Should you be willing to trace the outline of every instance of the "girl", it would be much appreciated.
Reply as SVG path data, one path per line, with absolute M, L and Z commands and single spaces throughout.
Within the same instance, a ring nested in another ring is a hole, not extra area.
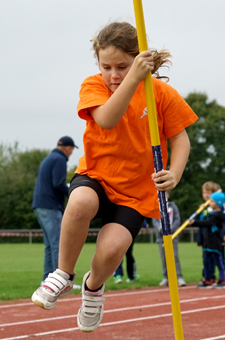
M 81 86 L 78 108 L 78 115 L 87 122 L 83 140 L 85 155 L 81 158 L 75 175 L 71 182 L 69 199 L 62 222 L 59 257 L 59 268 L 45 280 L 44 285 L 35 292 L 32 297 L 33 302 L 45 309 L 51 309 L 55 307 L 58 298 L 69 294 L 72 289 L 75 275 L 73 270 L 87 236 L 90 222 L 94 217 L 101 217 L 103 226 L 98 235 L 96 250 L 91 263 L 91 270 L 84 277 L 82 287 L 83 302 L 77 317 L 79 329 L 89 332 L 97 328 L 103 317 L 104 283 L 114 272 L 122 260 L 127 250 L 137 235 L 143 223 L 144 217 L 160 218 L 157 190 L 172 190 L 180 180 L 188 158 L 190 147 L 189 141 L 185 128 L 196 121 L 197 117 L 188 105 L 174 89 L 160 80 L 153 77 L 153 82 L 164 168 L 167 163 L 167 138 L 171 146 L 171 156 L 170 169 L 154 173 L 154 168 L 143 81 L 150 71 L 157 75 L 158 68 L 167 62 L 170 54 L 164 51 L 154 52 L 146 51 L 139 53 L 136 29 L 128 23 L 114 22 L 104 27 L 93 40 L 93 48 L 98 60 L 100 74 L 87 78 Z

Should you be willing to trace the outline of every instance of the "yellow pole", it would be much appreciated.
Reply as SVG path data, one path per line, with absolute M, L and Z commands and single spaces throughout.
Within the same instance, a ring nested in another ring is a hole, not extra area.
M 195 213 L 188 218 L 190 219 L 188 219 L 173 233 L 172 238 L 173 239 L 178 236 L 178 235 L 184 228 L 188 226 L 190 221 L 191 221 L 199 214 L 209 205 L 210 201 L 211 200 L 209 200 L 205 202 L 202 206 L 197 209 Z
M 194 220 L 196 216 L 202 212 L 209 204 L 210 203 L 210 199 L 209 199 L 198 208 L 184 223 L 173 233 L 172 238 L 173 239 L 186 227 L 188 226 L 190 221 Z M 217 191 L 217 192 L 221 192 L 222 190 L 220 189 L 218 190 Z
M 183 329 L 181 314 L 178 288 L 176 270 L 174 256 L 173 244 L 172 239 L 172 235 L 168 235 L 168 236 L 163 235 L 164 244 L 166 261 L 168 278 L 170 293 L 171 304 L 173 319 L 175 338 L 177 340 L 184 340 Z
M 163 236 L 168 276 L 169 285 L 173 318 L 175 337 L 176 340 L 184 340 L 183 331 L 181 315 L 178 289 L 176 272 L 174 255 L 171 231 L 170 224 L 167 230 L 163 231 Z M 152 82 L 151 73 L 145 78 L 145 91 L 148 115 L 149 126 L 151 139 L 151 143 L 154 151 L 154 147 L 160 147 L 160 151 L 161 153 L 160 141 L 158 127 L 157 116 Z M 133 0 L 137 31 L 140 52 L 148 50 L 143 10 L 142 4 L 142 0 Z M 167 221 L 166 224 L 170 223 L 169 222 L 168 214 L 164 198 L 165 195 L 162 196 L 160 192 L 158 192 L 160 206 L 165 210 L 163 212 L 160 208 L 162 222 L 163 220 Z M 157 149 L 155 152 L 158 153 Z M 163 199 L 161 202 L 161 197 Z
M 187 220 L 173 233 L 172 237 L 172 241 L 175 237 L 177 237 L 180 232 L 189 225 L 189 220 Z
M 151 73 L 149 73 L 147 77 L 145 79 L 145 93 L 147 108 L 148 112 L 151 112 L 153 114 L 148 114 L 148 118 L 150 131 L 151 141 L 152 145 L 160 145 L 160 141 L 158 129 L 157 115 L 156 112 L 155 101 L 152 81 L 151 77 Z M 133 1 L 134 5 L 134 9 L 136 21 L 138 40 L 140 53 L 141 52 L 148 50 L 148 48 L 146 36 L 145 24 L 144 20 L 142 2 L 141 0 L 135 1 L 136 0 Z

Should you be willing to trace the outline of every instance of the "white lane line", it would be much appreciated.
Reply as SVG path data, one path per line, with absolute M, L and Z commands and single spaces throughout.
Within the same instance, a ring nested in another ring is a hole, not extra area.
M 4 327 L 11 326 L 28 324 L 40 322 L 45 322 L 59 320 L 77 317 L 77 314 L 72 314 L 74 315 L 69 315 L 49 318 L 39 319 L 29 320 L 18 322 L 14 322 L 2 324 L 0 324 L 0 327 Z M 104 311 L 104 314 L 110 313 L 119 312 L 130 310 L 141 309 L 158 307 L 162 307 L 166 306 L 171 305 L 171 302 L 162 302 L 164 303 L 160 303 L 145 305 L 135 306 L 123 307 L 115 309 L 107 310 Z M 220 296 L 205 297 L 182 300 L 181 299 L 180 304 L 181 304 L 199 301 L 214 299 L 221 299 L 221 297 L 225 298 L 225 294 L 224 296 Z
M 68 319 L 77 317 L 77 314 L 70 314 L 72 315 L 67 315 L 49 318 L 39 319 L 29 320 L 23 321 L 13 322 L 2 324 L 0 324 L 0 327 L 15 326 L 31 324 L 31 323 L 44 322 L 59 320 Z M 168 306 L 172 303 L 168 302 L 163 302 L 165 303 L 158 303 L 154 304 L 129 307 L 125 307 L 112 309 L 105 310 L 104 313 L 105 314 L 120 312 L 128 311 L 132 310 L 149 308 L 160 307 Z M 207 297 L 206 297 L 185 300 L 181 300 L 180 303 L 187 303 L 191 302 L 207 300 L 212 299 L 221 299 L 221 296 L 213 296 L 209 298 Z M 205 311 L 205 308 L 200 308 L 202 309 L 196 309 L 192 310 L 195 312 L 200 311 Z M 214 307 L 207 307 L 206 309 L 217 309 L 221 306 L 216 306 Z M 186 311 L 184 311 L 180 314 L 186 314 Z M 189 311 L 187 311 L 187 313 L 192 313 Z M 221 307 L 222 309 L 224 306 Z
M 103 323 L 98 326 L 100 327 L 109 326 L 122 324 L 136 322 L 165 317 L 169 317 L 172 316 L 172 313 L 168 313 L 166 314 L 162 314 L 153 316 L 136 318 L 132 319 L 123 320 L 112 322 Z M 15 340 L 24 339 L 30 337 L 36 337 L 45 335 L 56 334 L 74 331 L 79 330 L 79 329 L 80 328 L 76 327 L 75 328 L 71 328 L 45 332 L 32 334 L 18 336 L 14 337 L 7 338 L 3 338 L 0 340 Z M 186 314 L 198 312 L 207 311 L 211 309 L 218 309 L 225 308 L 225 305 L 221 306 L 213 307 L 209 308 L 205 308 L 181 312 L 181 314 Z M 223 336 L 218 337 L 203 339 L 201 340 L 210 340 L 223 339 L 225 335 L 221 335 Z
M 30 324 L 35 323 L 54 321 L 58 320 L 62 320 L 66 319 L 73 318 L 77 317 L 77 314 L 72 314 L 74 315 L 69 315 L 57 317 L 48 318 L 40 319 L 31 320 L 18 322 L 10 323 L 0 324 L 0 328 L 6 327 L 9 326 L 14 326 Z M 104 314 L 106 312 L 105 310 Z
M 50 318 L 38 319 L 22 321 L 13 322 L 2 324 L 0 324 L 0 327 L 14 326 L 23 325 L 39 322 L 43 322 L 59 320 L 67 319 L 77 317 L 77 314 L 73 314 L 71 315 L 67 315 L 54 317 Z M 171 302 L 164 302 L 160 303 L 157 303 L 148 305 L 124 307 L 112 309 L 105 310 L 104 313 L 105 314 L 109 313 L 122 312 L 129 310 L 142 309 L 147 308 L 162 307 L 171 305 Z M 218 295 L 216 296 L 196 298 L 183 300 L 180 301 L 180 304 L 184 303 L 188 303 L 191 302 L 209 300 L 225 298 L 225 295 L 221 296 L 222 295 Z
M 169 288 L 158 288 L 160 289 L 139 290 L 127 292 L 125 291 L 120 291 L 119 293 L 115 293 L 113 292 L 109 294 L 103 294 L 108 298 L 109 298 L 121 296 L 135 295 L 144 294 L 155 293 L 168 291 L 169 293 Z M 35 305 L 31 302 L 23 302 L 25 303 L 18 302 L 20 303 L 6 304 L 0 304 L 0 309 L 3 308 L 22 307 L 31 305 Z M 79 297 L 73 297 L 69 298 L 59 299 L 57 303 L 69 302 L 72 301 L 81 300 L 81 295 L 77 296 Z M 183 287 L 179 288 L 179 289 L 183 290 L 196 288 L 196 286 L 185 286 L 187 287 Z
M 214 340 L 221 339 L 225 339 L 225 335 L 223 335 L 219 336 L 213 337 L 202 339 L 200 340 Z

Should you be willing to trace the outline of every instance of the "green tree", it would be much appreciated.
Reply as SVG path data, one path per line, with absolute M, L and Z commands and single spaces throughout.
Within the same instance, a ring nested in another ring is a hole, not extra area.
M 191 144 L 191 150 L 188 162 L 181 181 L 175 190 L 171 192 L 171 197 L 178 205 L 180 209 L 182 220 L 186 220 L 199 206 L 203 201 L 201 192 L 201 188 L 204 182 L 208 181 L 212 181 L 220 184 L 223 190 L 225 189 L 225 108 L 221 106 L 215 101 L 209 102 L 206 94 L 196 93 L 191 93 L 185 99 L 200 119 L 195 123 L 186 129 L 189 136 Z
M 18 142 L 13 147 L 9 146 L 0 145 L 0 229 L 17 229 L 24 228 L 22 229 L 39 228 L 36 218 L 31 207 L 32 197 L 38 169 L 41 161 L 50 152 L 46 150 L 34 150 L 21 152 L 18 147 Z

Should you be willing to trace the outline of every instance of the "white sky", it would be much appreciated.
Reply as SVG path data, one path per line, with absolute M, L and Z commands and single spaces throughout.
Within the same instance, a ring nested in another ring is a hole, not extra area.
M 40 149 L 53 149 L 58 139 L 65 135 L 72 136 L 79 148 L 75 150 L 68 163 L 69 168 L 76 164 L 83 153 L 82 137 L 85 127 L 85 122 L 78 117 L 76 109 L 80 86 L 83 80 L 90 75 L 98 73 L 98 68 L 91 49 L 90 40 L 98 30 L 110 21 L 118 20 L 128 21 L 135 26 L 133 0 L 115 0 L 111 1 L 95 0 L 0 0 L 0 139 L 0 143 L 11 145 L 18 141 L 21 150 Z M 175 88 L 184 97 L 195 91 L 208 94 L 209 100 L 216 100 L 220 105 L 225 106 L 224 66 L 225 46 L 225 0 L 159 0 L 155 1 L 143 0 L 143 5 L 146 29 L 149 39 L 149 47 L 154 47 L 158 49 L 167 48 L 173 56 L 173 65 L 168 74 L 170 78 L 169 84 Z

